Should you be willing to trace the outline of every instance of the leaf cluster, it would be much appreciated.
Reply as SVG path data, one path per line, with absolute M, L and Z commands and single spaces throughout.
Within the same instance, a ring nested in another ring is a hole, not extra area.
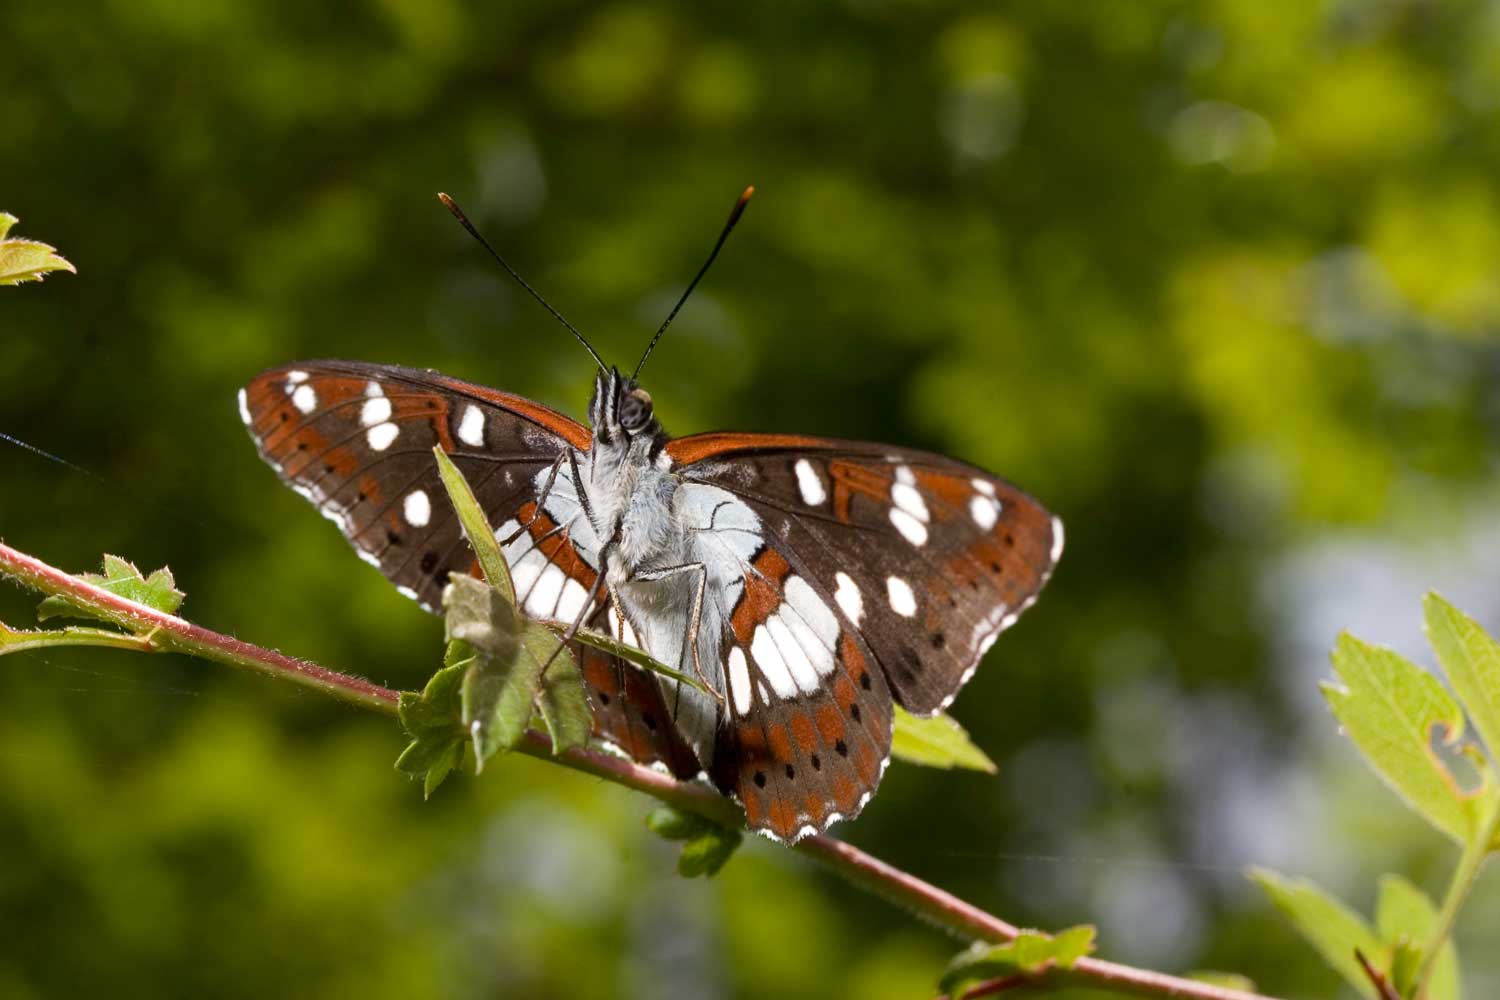
M 1500 646 L 1471 619 L 1437 594 L 1429 594 L 1424 604 L 1426 632 L 1453 693 L 1438 678 L 1392 650 L 1370 644 L 1347 634 L 1340 636 L 1331 658 L 1338 681 L 1322 686 L 1335 718 L 1375 772 L 1413 811 L 1464 849 L 1441 909 L 1413 884 L 1393 874 L 1382 878 L 1374 924 L 1313 883 L 1258 869 L 1251 874 L 1325 960 L 1363 995 L 1374 1000 L 1458 1000 L 1461 994 L 1458 958 L 1449 935 L 1464 898 L 1487 857 L 1500 848 L 1500 790 L 1495 773 L 1500 748 Z

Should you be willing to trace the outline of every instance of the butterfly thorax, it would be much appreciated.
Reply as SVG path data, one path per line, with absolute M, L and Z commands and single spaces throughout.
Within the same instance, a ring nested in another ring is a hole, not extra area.
M 613 542 L 607 573 L 610 583 L 616 586 L 636 577 L 642 569 L 659 568 L 682 557 L 684 543 L 683 532 L 677 530 L 672 511 L 679 479 L 671 470 L 664 448 L 667 437 L 652 413 L 650 396 L 613 370 L 598 373 L 590 413 L 594 433 L 583 484 L 592 515 L 592 525 L 605 543 Z

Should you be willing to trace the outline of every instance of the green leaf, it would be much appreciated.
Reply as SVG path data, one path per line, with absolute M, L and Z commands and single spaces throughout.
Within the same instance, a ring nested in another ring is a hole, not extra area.
M 184 593 L 176 589 L 173 574 L 164 566 L 146 577 L 131 563 L 119 557 L 106 554 L 103 558 L 103 572 L 99 574 L 87 573 L 77 574 L 77 578 L 122 597 L 168 614 L 175 613 L 185 598 Z M 61 596 L 50 596 L 40 602 L 37 611 L 38 619 L 44 621 L 54 617 L 75 617 L 108 619 L 98 611 Z
M 1262 886 L 1274 903 L 1329 965 L 1363 996 L 1377 1000 L 1374 988 L 1355 957 L 1355 951 L 1359 950 L 1372 960 L 1384 953 L 1382 943 L 1365 920 L 1318 886 L 1306 880 L 1286 878 L 1272 871 L 1257 868 L 1250 871 L 1250 877 Z
M 537 705 L 543 722 L 550 736 L 554 755 L 567 750 L 586 746 L 592 731 L 592 716 L 580 670 L 557 636 L 541 624 L 529 624 L 522 638 L 524 654 L 530 657 L 539 673 L 551 658 L 551 665 L 546 667 L 537 696 Z
M 970 739 L 967 733 L 959 723 L 943 712 L 926 718 L 919 718 L 896 706 L 895 713 L 892 753 L 896 758 L 918 765 L 940 768 L 964 768 L 995 774 L 998 767 Z
M 1434 933 L 1438 910 L 1423 891 L 1399 875 L 1386 875 L 1381 879 L 1376 921 L 1378 933 L 1386 945 L 1386 953 L 1391 955 L 1389 977 L 1403 996 L 1410 996 L 1422 958 L 1422 948 Z M 1451 939 L 1444 943 L 1427 985 L 1426 1000 L 1460 1000 L 1461 992 L 1457 953 Z
M 1436 678 L 1392 650 L 1367 644 L 1345 633 L 1340 636 L 1332 657 L 1335 670 L 1345 687 L 1324 683 L 1323 690 L 1337 719 L 1374 769 L 1410 806 L 1440 830 L 1462 844 L 1471 834 L 1476 824 L 1476 796 L 1466 793 L 1430 743 L 1434 728 L 1439 729 L 1446 745 L 1453 746 L 1461 740 L 1465 724 L 1462 711 Z M 1482 773 L 1487 784 L 1489 777 L 1487 769 Z
M 696 814 L 667 805 L 661 805 L 651 810 L 646 819 L 647 827 L 665 839 L 685 842 L 678 863 L 678 871 L 684 877 L 708 877 L 720 870 L 743 840 L 741 832 L 724 827 Z
M 442 481 L 457 514 L 464 532 L 475 552 L 482 570 L 489 584 L 498 590 L 508 603 L 515 605 L 515 592 L 508 566 L 491 526 L 465 478 L 441 447 L 436 445 L 433 449 Z
M 19 219 L 4 212 L 0 212 L 0 286 L 15 285 L 29 281 L 41 281 L 47 272 L 64 271 L 76 273 L 76 268 L 68 261 L 59 255 L 53 247 L 40 242 L 7 237 L 8 231 Z
M 1500 644 L 1485 634 L 1479 625 L 1436 593 L 1429 593 L 1424 601 L 1426 631 L 1450 684 L 1461 700 L 1473 725 L 1488 748 L 1492 758 L 1500 760 Z
M 28 650 L 67 646 L 88 646 L 127 649 L 142 652 L 153 652 L 156 648 L 148 637 L 111 630 L 79 626 L 42 630 L 16 630 L 0 622 L 0 655 Z
M 465 732 L 461 722 L 461 688 L 464 675 L 473 658 L 472 649 L 461 641 L 449 643 L 444 667 L 435 673 L 421 693 L 401 692 L 398 703 L 398 719 L 411 741 L 396 762 L 397 769 L 424 780 L 424 797 L 428 797 L 462 761 Z
M 1255 982 L 1248 977 L 1241 974 L 1216 970 L 1195 970 L 1185 974 L 1185 978 L 1231 990 L 1235 990 L 1246 993 L 1252 993 L 1256 992 Z
M 473 742 L 477 770 L 499 750 L 514 748 L 522 738 L 531 718 L 539 671 L 527 672 L 531 658 L 520 656 L 521 623 L 513 606 L 494 588 L 482 581 L 455 574 L 443 594 L 447 638 L 462 640 L 473 649 L 473 658 L 464 674 L 461 689 L 461 717 L 465 732 Z
M 974 983 L 989 979 L 1017 975 L 1037 975 L 1053 968 L 1069 969 L 1081 958 L 1094 951 L 1096 931 L 1092 925 L 1080 925 L 1051 935 L 1035 930 L 1023 930 L 1013 940 L 997 945 L 980 941 L 952 960 L 940 983 L 940 989 L 951 998 L 959 997 Z

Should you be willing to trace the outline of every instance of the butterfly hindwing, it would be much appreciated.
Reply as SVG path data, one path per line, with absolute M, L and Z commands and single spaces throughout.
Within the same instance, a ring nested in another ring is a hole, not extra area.
M 744 585 L 737 590 L 721 639 L 725 709 L 713 758 L 714 783 L 743 803 L 748 825 L 787 841 L 857 815 L 880 781 L 889 759 L 892 736 L 892 698 L 860 635 L 839 620 L 830 594 L 818 587 L 807 569 L 773 537 L 744 567 Z
M 917 715 L 929 714 L 949 704 L 993 642 L 1034 601 L 1062 550 L 1062 525 L 1037 502 L 1008 483 L 978 469 L 929 453 L 814 438 L 769 435 L 713 434 L 677 439 L 666 447 L 687 479 L 716 484 L 743 500 L 764 522 L 767 532 L 804 563 L 820 588 L 831 595 L 843 622 L 857 631 L 879 664 L 897 701 Z

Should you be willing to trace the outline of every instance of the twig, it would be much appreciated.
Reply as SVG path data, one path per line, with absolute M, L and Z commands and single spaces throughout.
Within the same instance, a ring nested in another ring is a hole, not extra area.
M 1380 1000 L 1402 1000 L 1394 985 L 1378 970 L 1372 965 L 1361 949 L 1355 948 L 1354 956 L 1375 989 Z
M 136 603 L 88 583 L 0 542 L 0 572 L 44 594 L 66 596 L 134 633 L 149 632 L 152 650 L 179 652 L 257 672 L 308 687 L 355 706 L 395 715 L 399 693 L 364 679 L 345 674 L 228 636 Z M 824 834 L 801 839 L 794 849 L 815 860 L 851 884 L 878 895 L 965 939 L 1004 942 L 1018 935 L 1017 927 L 849 844 Z M 628 787 L 724 825 L 740 827 L 744 819 L 739 807 L 704 784 L 682 781 L 607 753 L 589 750 L 571 750 L 553 757 L 547 736 L 532 731 L 519 750 Z M 1053 970 L 1045 978 L 1069 976 L 1122 993 L 1189 1000 L 1276 1000 L 1264 995 L 1226 988 L 1085 956 L 1067 971 Z M 975 989 L 990 986 L 990 993 L 1011 987 L 1002 980 L 978 984 Z

